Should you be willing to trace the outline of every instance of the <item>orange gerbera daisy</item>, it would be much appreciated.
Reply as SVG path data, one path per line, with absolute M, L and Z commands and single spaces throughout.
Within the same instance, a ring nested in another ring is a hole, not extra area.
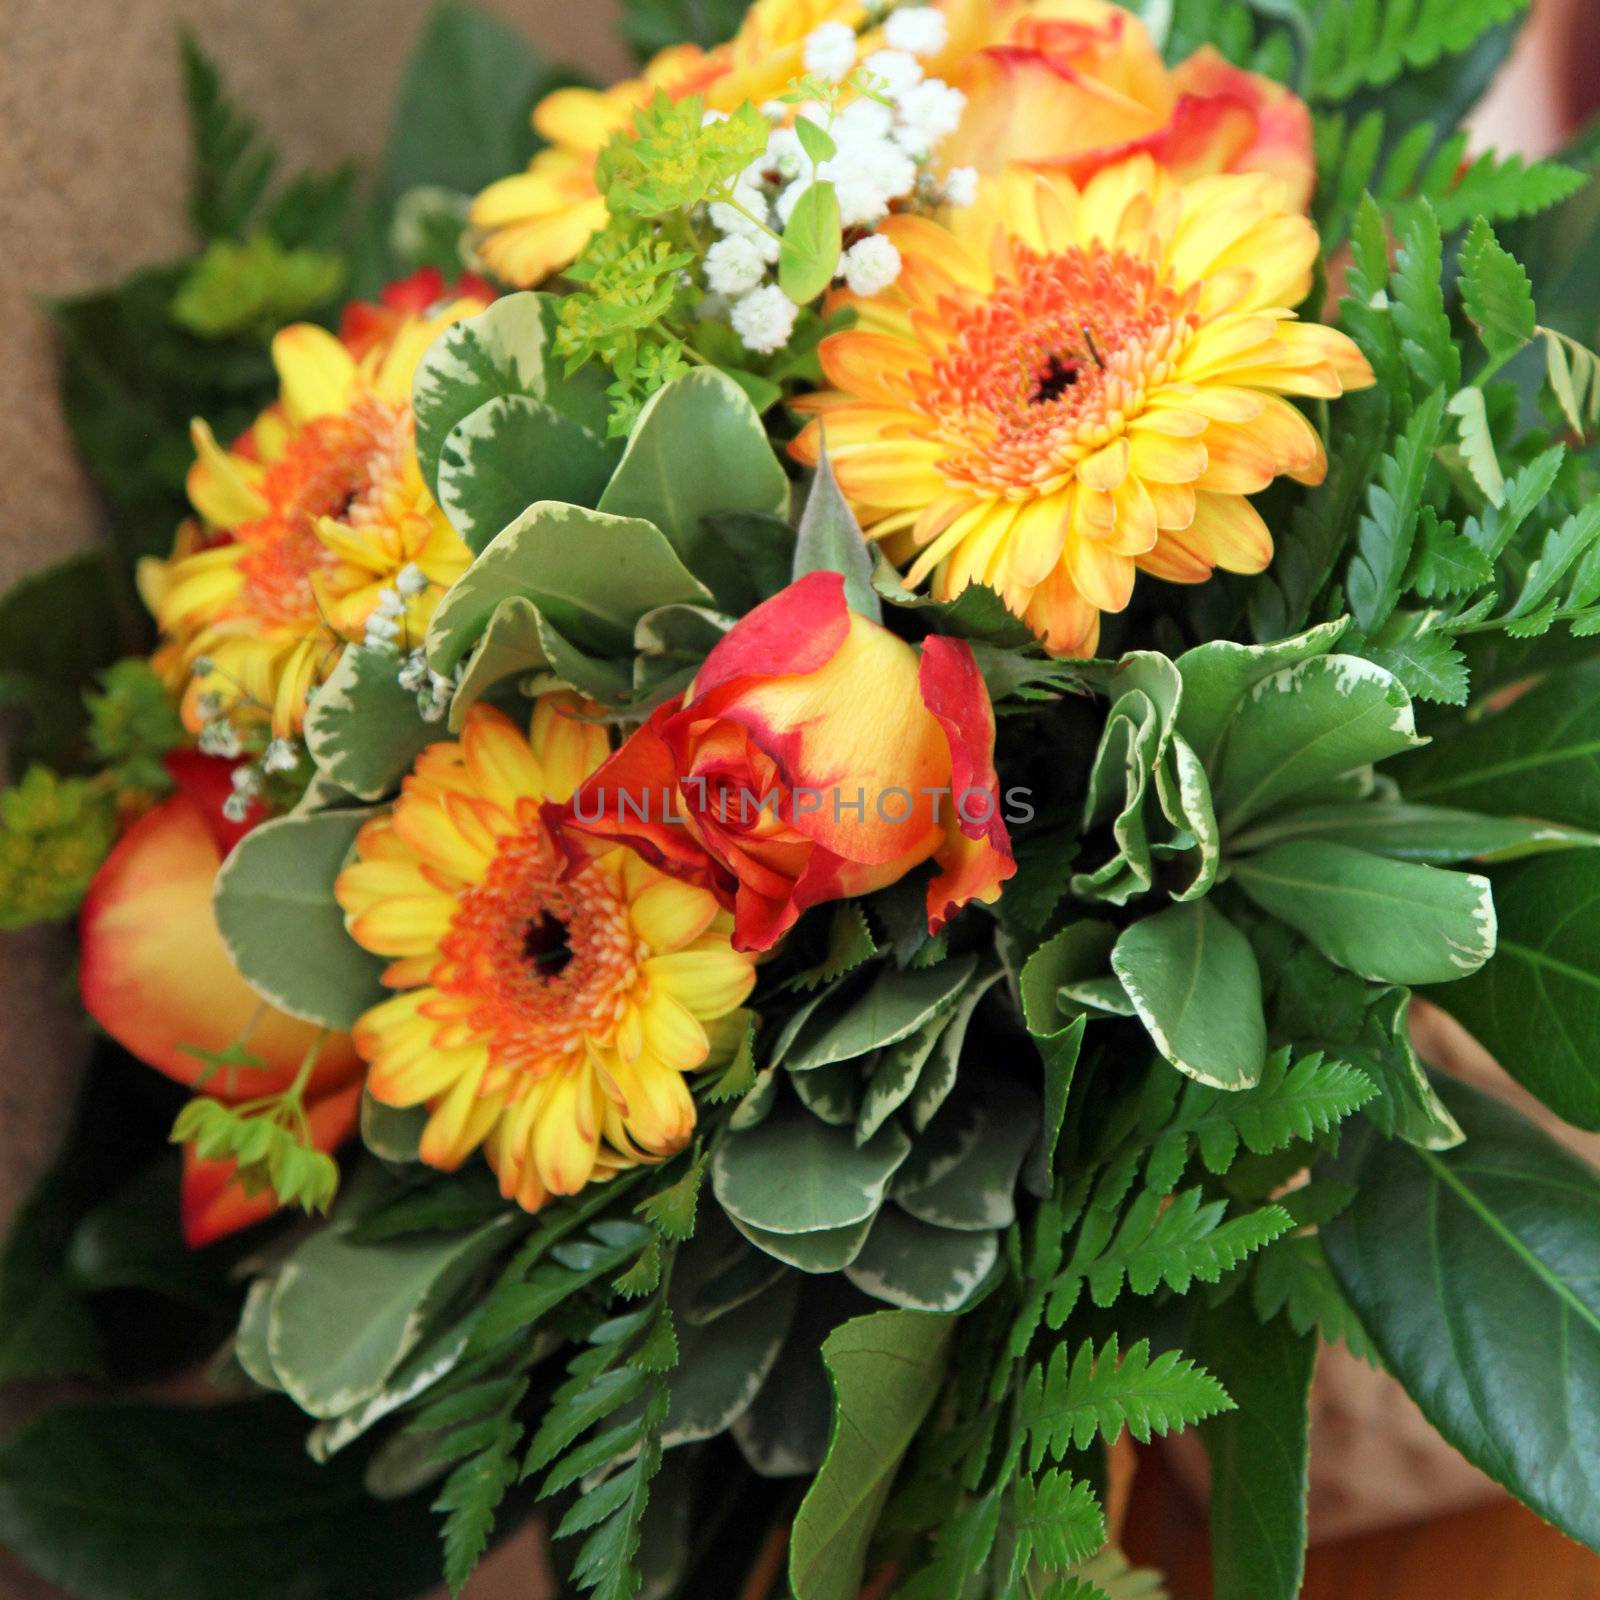
M 1308 294 L 1319 244 L 1311 222 L 1287 206 L 1282 181 L 1262 174 L 1212 176 L 1181 184 L 1143 154 L 1098 172 L 1080 190 L 1066 177 L 1010 170 L 946 225 L 904 214 L 879 229 L 899 248 L 904 268 L 892 288 L 868 300 L 838 293 L 858 314 L 857 326 L 824 340 L 819 354 L 829 388 L 796 404 L 815 416 L 791 448 L 801 461 L 816 463 L 823 445 L 866 530 L 909 566 L 904 581 L 949 600 L 974 581 L 993 586 L 1055 654 L 1091 654 L 1102 614 L 1127 606 L 1137 569 L 1174 582 L 1201 582 L 1217 567 L 1252 574 L 1268 565 L 1273 539 L 1248 498 L 1281 474 L 1316 484 L 1327 469 L 1320 435 L 1284 395 L 1331 398 L 1374 381 L 1368 364 L 1344 333 L 1296 320 L 1292 308 Z
M 203 420 L 192 427 L 198 457 L 187 479 L 190 499 L 208 527 L 202 539 L 185 529 L 170 561 L 143 564 L 140 588 L 169 643 L 160 657 L 184 691 L 184 719 L 193 731 L 202 724 L 202 700 L 234 721 L 268 721 L 275 736 L 299 730 L 310 691 L 331 669 L 346 642 L 360 640 L 384 590 L 406 574 L 403 638 L 419 642 L 438 599 L 470 562 L 470 551 L 431 498 L 416 459 L 409 390 L 420 356 L 447 324 L 483 309 L 487 301 L 469 296 L 426 315 L 411 315 L 357 354 L 330 333 L 309 323 L 284 328 L 272 342 L 281 396 L 230 450 L 222 449 Z
M 731 948 L 732 919 L 708 890 L 668 878 L 626 847 L 612 848 L 569 875 L 541 817 L 546 802 L 564 802 L 609 753 L 605 731 L 574 716 L 573 696 L 541 698 L 526 739 L 506 716 L 482 704 L 470 710 L 460 740 L 436 743 L 423 752 L 391 813 L 366 824 L 357 839 L 358 860 L 341 872 L 335 890 L 353 938 L 392 960 L 383 981 L 402 992 L 369 1010 L 354 1029 L 357 1047 L 372 1066 L 367 1088 L 383 1104 L 431 1108 L 420 1149 L 424 1162 L 452 1171 L 481 1143 L 505 1193 L 527 1209 L 683 1147 L 695 1123 L 695 1107 L 683 1075 L 707 1063 L 714 1025 L 740 1007 L 754 983 L 754 959 Z

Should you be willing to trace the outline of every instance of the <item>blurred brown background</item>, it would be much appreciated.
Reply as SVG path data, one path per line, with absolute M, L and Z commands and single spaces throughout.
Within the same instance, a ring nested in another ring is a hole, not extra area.
M 187 248 L 186 142 L 176 44 L 179 22 L 192 24 L 233 91 L 284 152 L 288 167 L 373 155 L 383 139 L 392 92 L 429 0 L 0 0 L 0 512 L 0 587 L 93 538 L 99 513 L 75 464 L 55 399 L 53 352 L 35 297 L 82 292 Z M 1366 1514 L 1404 1518 L 1426 1504 L 1481 1504 L 1423 1531 L 1407 1527 L 1315 1550 L 1306 1593 L 1311 1600 L 1449 1597 L 1453 1600 L 1600 1600 L 1600 1560 L 1567 1544 L 1509 1503 L 1485 1505 L 1471 1470 L 1416 1445 L 1421 1420 L 1380 1380 L 1357 1379 L 1335 1409 L 1329 1456 L 1344 1455 L 1343 1482 L 1365 1488 Z M 57 1138 L 72 1090 L 73 1025 L 54 1003 L 68 946 L 0 934 L 0 1235 Z M 1479 118 L 1480 142 L 1544 154 L 1600 103 L 1600 0 L 1535 0 L 1535 21 Z M 1172 1471 L 1151 1460 L 1137 1476 L 1128 1537 L 1135 1555 L 1169 1566 L 1178 1600 L 1205 1600 L 1204 1517 Z M 609 77 L 626 66 L 614 29 L 614 0 L 479 0 L 537 39 L 549 56 Z M 472 1600 L 538 1600 L 537 1552 L 504 1550 L 472 1588 Z M 46 1600 L 50 1593 L 0 1555 L 0 1600 Z

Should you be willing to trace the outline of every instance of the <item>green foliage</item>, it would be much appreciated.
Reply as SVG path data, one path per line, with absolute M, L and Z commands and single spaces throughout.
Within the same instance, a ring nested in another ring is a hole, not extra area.
M 1258 968 L 1247 941 L 1207 899 L 1171 908 L 1135 922 L 1120 935 L 1110 957 L 1112 969 L 1157 1047 L 1173 1066 L 1196 1081 L 1226 1089 L 1245 1089 L 1260 1079 L 1266 1052 L 1266 1034 Z
M 795 580 L 817 570 L 842 573 L 846 600 L 852 610 L 877 622 L 882 620 L 882 603 L 872 584 L 873 557 L 857 520 L 839 488 L 833 469 L 824 449 L 809 490 L 799 524 L 794 553 L 792 576 Z
M 174 1124 L 171 1136 L 174 1143 L 191 1144 L 203 1161 L 236 1161 L 238 1179 L 247 1194 L 270 1191 L 281 1204 L 310 1212 L 326 1212 L 334 1199 L 340 1177 L 333 1158 L 311 1145 L 298 1095 L 261 1104 L 236 1107 L 202 1095 L 189 1101 Z
M 1378 465 L 1376 480 L 1368 490 L 1366 515 L 1361 519 L 1356 551 L 1347 574 L 1347 591 L 1356 621 L 1370 634 L 1387 621 L 1398 601 L 1421 510 L 1426 475 L 1442 431 L 1445 390 L 1436 388 L 1411 418 L 1393 454 L 1385 456 Z M 1402 344 L 1402 353 L 1415 360 L 1421 352 L 1413 339 Z
M 795 206 L 784 229 L 778 262 L 778 282 L 784 293 L 797 305 L 807 304 L 827 290 L 837 270 L 842 236 L 839 204 L 833 183 L 821 180 L 808 186 Z M 816 128 L 815 124 L 801 118 L 798 128 Z
M 625 0 L 622 17 L 623 36 L 638 59 L 644 63 L 661 50 L 688 42 L 709 48 L 732 38 L 744 16 L 746 7 L 742 0 Z
M 1587 1042 L 1600 1023 L 1600 943 L 1596 939 L 1594 908 L 1600 901 L 1600 855 L 1584 850 L 1575 854 L 1534 858 L 1495 870 L 1495 900 L 1504 948 L 1500 956 L 1462 984 L 1440 988 L 1437 998 L 1519 1081 L 1567 1121 L 1583 1128 L 1600 1128 L 1600 1091 Z M 1552 916 L 1551 906 L 1560 905 L 1561 915 Z
M 1258 1318 L 1265 1323 L 1281 1316 L 1298 1335 L 1316 1332 L 1324 1342 L 1343 1342 L 1355 1357 L 1377 1365 L 1377 1355 L 1329 1269 L 1320 1239 L 1313 1233 L 1301 1232 L 1275 1240 L 1257 1256 L 1251 1282 L 1251 1302 Z
M 1309 1393 L 1316 1360 L 1316 1340 L 1279 1321 L 1261 1328 L 1238 1297 L 1212 1312 L 1203 1325 L 1200 1353 L 1234 1400 L 1234 1409 L 1205 1421 L 1199 1430 L 1211 1461 L 1210 1500 L 1211 1550 L 1214 1600 L 1297 1600 L 1304 1571 L 1309 1449 Z
M 720 196 L 725 184 L 765 150 L 770 126 L 757 108 L 747 102 L 725 119 L 705 121 L 703 99 L 691 94 L 675 101 L 659 90 L 654 99 L 635 113 L 632 127 L 613 136 L 596 161 L 595 182 L 614 214 L 647 217 L 658 216 Z
M 1241 1145 L 1253 1155 L 1267 1155 L 1298 1142 L 1314 1141 L 1373 1098 L 1377 1088 L 1361 1071 L 1343 1061 L 1312 1052 L 1291 1063 L 1291 1051 L 1287 1046 L 1269 1055 L 1260 1080 L 1253 1088 L 1228 1093 L 1189 1081 L 1167 1116 L 1151 1154 L 1147 1181 L 1158 1191 L 1171 1188 L 1181 1175 L 1192 1150 L 1198 1153 L 1207 1171 L 1221 1177 L 1233 1166 Z
M 1050 1572 L 1069 1568 L 1097 1553 L 1106 1540 L 1105 1518 L 1089 1485 L 1053 1467 L 1032 1478 L 1018 1478 L 1012 1492 L 1011 1525 L 1014 1542 L 1013 1573 L 1017 1579 L 1034 1563 Z
M 1317 9 L 1306 73 L 1308 93 L 1317 100 L 1342 100 L 1364 85 L 1384 85 L 1405 71 L 1429 67 L 1442 56 L 1467 50 L 1485 31 L 1522 11 L 1527 0 L 1386 0 L 1326 0 Z
M 262 139 L 254 122 L 228 99 L 215 65 L 203 54 L 193 33 L 186 30 L 182 36 L 182 58 L 185 96 L 191 124 L 193 175 L 190 214 L 197 231 L 205 238 L 241 238 L 266 191 L 277 164 L 277 155 Z
M 206 339 L 243 336 L 265 341 L 280 326 L 316 312 L 333 300 L 343 282 L 344 268 L 339 256 L 311 249 L 287 249 L 269 233 L 258 233 L 241 243 L 225 238 L 214 240 L 184 278 L 173 298 L 171 312 L 175 323 Z
M 104 785 L 88 780 L 62 777 L 42 766 L 32 766 L 19 783 L 0 791 L 0 929 L 15 929 L 42 922 L 62 921 L 74 913 L 94 874 L 109 851 L 115 837 L 115 813 Z
M 1140 1340 L 1121 1355 L 1114 1335 L 1098 1349 L 1087 1340 L 1072 1353 L 1063 1341 L 1048 1362 L 1032 1367 L 1018 1397 L 1019 1419 L 1027 1434 L 1029 1463 L 1035 1472 L 1045 1459 L 1060 1460 L 1069 1450 L 1085 1450 L 1097 1436 L 1111 1445 L 1125 1428 L 1140 1444 L 1233 1408 L 1232 1402 L 1217 1379 L 1173 1349 L 1151 1359 L 1148 1341 Z
M 437 1576 L 437 1555 L 414 1501 L 381 1503 L 364 1491 L 362 1459 L 316 1463 L 304 1449 L 304 1418 L 277 1399 L 197 1405 L 89 1402 L 58 1405 L 9 1437 L 0 1449 L 0 1541 L 46 1582 L 108 1600 L 155 1600 L 179 1592 L 189 1600 L 276 1600 L 290 1591 L 315 1600 L 368 1600 L 418 1594 Z
M 217 877 L 213 896 L 217 926 L 239 972 L 258 994 L 288 1013 L 331 1029 L 346 1029 L 383 994 L 378 979 L 383 963 L 355 943 L 346 931 L 342 913 L 329 891 L 368 812 L 339 811 L 280 817 L 257 826 L 233 848 Z
M 899 1461 L 936 1396 L 952 1322 L 949 1318 L 896 1309 L 853 1319 L 835 1330 L 823 1344 L 822 1356 L 834 1386 L 834 1419 L 826 1458 L 797 1513 L 790 1541 L 789 1578 L 797 1600 L 853 1600 L 859 1589 L 868 1545 Z
M 1315 141 L 1322 182 L 1316 205 L 1325 251 L 1331 251 L 1345 236 L 1364 193 L 1383 206 L 1386 213 L 1405 219 L 1423 205 L 1432 208 L 1445 234 L 1453 233 L 1475 218 L 1501 222 L 1532 215 L 1560 204 L 1582 188 L 1583 174 L 1554 160 L 1527 162 L 1518 154 L 1503 157 L 1489 150 L 1467 159 L 1468 134 L 1442 128 L 1432 120 L 1436 107 L 1424 107 L 1423 119 L 1410 124 L 1395 116 L 1392 134 L 1382 111 L 1374 109 L 1353 121 L 1346 111 L 1319 113 L 1315 120 Z
M 1531 282 L 1521 264 L 1499 243 L 1487 221 L 1480 215 L 1471 227 L 1461 249 L 1459 264 L 1462 303 L 1491 359 L 1507 357 L 1531 341 L 1535 334 L 1536 316 Z
M 1124 1278 L 1131 1293 L 1149 1295 L 1163 1284 L 1177 1294 L 1186 1294 L 1194 1280 L 1214 1284 L 1226 1272 L 1291 1226 L 1291 1218 L 1280 1208 L 1271 1205 L 1224 1222 L 1227 1205 L 1222 1200 L 1204 1201 L 1200 1188 L 1183 1190 L 1169 1197 L 1147 1189 L 1127 1209 L 1117 1232 L 1085 1270 L 1091 1299 L 1101 1307 L 1113 1303 L 1123 1291 Z
M 1386 1364 L 1450 1443 L 1563 1531 L 1593 1548 L 1600 1544 L 1600 1515 L 1590 1485 L 1585 1443 L 1600 1405 L 1600 1280 L 1592 1220 L 1600 1193 L 1595 1172 L 1509 1108 L 1460 1085 L 1442 1082 L 1440 1089 L 1468 1137 L 1457 1151 L 1437 1153 L 1378 1139 L 1368 1140 L 1342 1173 L 1357 1189 L 1352 1205 L 1321 1233 L 1335 1274 Z M 1396 1227 L 1396 1217 L 1427 1217 L 1427 1228 Z
M 1555 329 L 1540 327 L 1537 332 L 1545 344 L 1546 380 L 1560 407 L 1562 415 L 1581 439 L 1600 430 L 1600 355 Z
M 143 658 L 131 657 L 116 662 L 99 674 L 98 687 L 85 693 L 88 743 L 98 763 L 112 772 L 117 788 L 152 794 L 164 793 L 170 782 L 161 759 L 182 741 L 182 723 L 166 686 Z

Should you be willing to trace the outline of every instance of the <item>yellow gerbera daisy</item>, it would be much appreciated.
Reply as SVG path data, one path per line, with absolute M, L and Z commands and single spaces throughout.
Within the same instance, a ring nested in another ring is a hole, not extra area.
M 426 348 L 447 324 L 483 308 L 484 301 L 467 297 L 430 314 L 405 318 L 394 332 L 357 355 L 331 334 L 309 323 L 283 328 L 272 343 L 281 396 L 230 450 L 222 449 L 203 420 L 192 426 L 197 458 L 188 478 L 189 497 L 207 526 L 204 543 L 185 531 L 169 561 L 143 564 L 140 588 L 169 643 L 164 655 L 184 693 L 184 718 L 192 730 L 201 725 L 200 696 L 235 720 L 268 720 L 276 736 L 299 730 L 310 690 L 330 671 L 346 641 L 359 640 L 383 590 L 407 572 L 402 640 L 420 641 L 437 601 L 470 562 L 470 552 L 433 500 L 416 461 L 410 391 L 415 368 Z
M 1096 173 L 1080 190 L 1064 177 L 1011 169 L 945 225 L 907 214 L 882 225 L 904 262 L 894 286 L 869 300 L 838 294 L 857 311 L 857 325 L 824 341 L 819 354 L 829 388 L 797 403 L 815 416 L 791 448 L 800 460 L 815 464 L 823 445 L 866 530 L 909 566 L 904 581 L 948 600 L 975 581 L 991 585 L 1056 654 L 1092 654 L 1101 615 L 1127 606 L 1136 568 L 1173 582 L 1203 582 L 1215 567 L 1252 574 L 1271 560 L 1272 536 L 1248 499 L 1282 473 L 1315 484 L 1327 470 L 1321 437 L 1286 395 L 1331 398 L 1374 381 L 1368 364 L 1344 333 L 1296 320 L 1292 308 L 1309 294 L 1319 242 L 1310 221 L 1287 206 L 1282 181 L 1262 174 L 1214 176 L 1180 183 L 1142 154 Z
M 675 46 L 654 56 L 640 76 L 603 90 L 564 87 L 543 99 L 533 113 L 533 127 L 547 143 L 524 172 L 497 181 L 481 192 L 472 205 L 471 222 L 485 233 L 479 248 L 485 264 L 499 279 L 528 287 L 567 266 L 606 219 L 606 205 L 594 188 L 594 160 L 613 135 L 629 127 L 634 111 L 661 90 L 674 97 L 701 93 L 709 110 L 731 112 L 747 101 L 759 105 L 775 97 L 804 72 L 805 39 L 821 24 L 840 21 L 860 32 L 877 10 L 858 0 L 754 0 L 733 40 L 706 52 L 693 45 Z M 978 47 L 991 29 L 987 0 L 937 0 L 950 28 L 946 47 L 927 68 L 934 76 Z M 863 58 L 882 42 L 880 28 L 863 33 L 857 55 Z
M 574 697 L 556 694 L 539 700 L 528 739 L 500 712 L 479 704 L 468 715 L 460 740 L 433 744 L 419 759 L 391 813 L 366 824 L 357 839 L 358 859 L 342 872 L 335 887 L 351 935 L 366 948 L 393 959 L 383 981 L 402 992 L 368 1011 L 355 1028 L 356 1046 L 371 1065 L 368 1088 L 384 1104 L 431 1108 L 420 1149 L 424 1162 L 451 1171 L 482 1143 L 504 1193 L 527 1209 L 683 1147 L 695 1123 L 695 1107 L 683 1075 L 705 1064 L 712 1048 L 708 1027 L 738 1009 L 754 984 L 754 959 L 731 948 L 732 918 L 708 891 L 664 876 L 627 848 L 612 849 L 568 877 L 540 814 L 546 802 L 564 802 L 610 752 L 603 729 L 574 717 Z

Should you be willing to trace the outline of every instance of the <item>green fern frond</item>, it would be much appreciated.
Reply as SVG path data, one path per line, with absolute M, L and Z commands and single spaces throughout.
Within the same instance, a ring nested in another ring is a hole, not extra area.
M 1109 1445 L 1126 1429 L 1141 1443 L 1233 1408 L 1233 1403 L 1215 1378 L 1174 1349 L 1150 1360 L 1148 1341 L 1140 1340 L 1120 1359 L 1114 1334 L 1096 1354 L 1091 1342 L 1084 1342 L 1070 1359 L 1065 1341 L 1058 1345 L 1047 1363 L 1036 1364 L 1029 1372 L 1018 1397 L 1018 1421 L 1025 1432 L 1030 1471 L 1037 1473 L 1046 1459 L 1058 1460 L 1070 1449 L 1086 1449 L 1098 1434 Z
M 1361 87 L 1385 85 L 1405 71 L 1427 68 L 1444 56 L 1468 50 L 1481 35 L 1524 10 L 1529 0 L 1327 0 L 1316 19 L 1307 69 L 1307 94 L 1314 100 L 1341 101 Z
M 1241 1142 L 1253 1154 L 1266 1155 L 1297 1141 L 1311 1141 L 1330 1130 L 1376 1095 L 1377 1089 L 1368 1076 L 1347 1063 L 1313 1052 L 1291 1065 L 1288 1047 L 1270 1055 L 1258 1084 L 1249 1090 L 1225 1093 L 1191 1081 L 1186 1086 L 1171 1123 L 1158 1140 L 1147 1167 L 1146 1182 L 1163 1193 L 1173 1188 L 1181 1175 L 1190 1149 L 1196 1146 L 1208 1171 L 1220 1175 L 1232 1165 Z
M 514 1454 L 522 1433 L 521 1425 L 508 1418 L 501 1421 L 490 1445 L 457 1466 L 445 1481 L 432 1509 L 446 1513 L 442 1531 L 445 1578 L 453 1596 L 459 1594 L 486 1548 L 500 1502 L 517 1476 Z
M 1107 1534 L 1104 1513 L 1090 1485 L 1058 1469 L 1048 1469 L 1034 1478 L 1018 1478 L 1012 1489 L 1011 1502 L 1014 1542 L 1012 1573 L 1015 1578 L 1034 1564 L 1055 1572 L 1089 1558 L 1103 1546 Z
M 1124 1276 L 1133 1294 L 1148 1295 L 1164 1284 L 1176 1294 L 1186 1294 L 1194 1280 L 1214 1285 L 1226 1271 L 1293 1226 L 1283 1209 L 1270 1205 L 1224 1222 L 1226 1201 L 1203 1201 L 1202 1191 L 1193 1187 L 1167 1199 L 1147 1189 L 1130 1206 L 1119 1231 L 1104 1254 L 1089 1267 L 1086 1275 L 1092 1300 L 1100 1307 L 1110 1306 L 1122 1291 Z
M 1274 1241 L 1258 1256 L 1253 1269 L 1250 1299 L 1257 1318 L 1264 1322 L 1283 1314 L 1298 1335 L 1316 1330 L 1326 1342 L 1343 1341 L 1353 1354 L 1375 1367 L 1381 1364 L 1373 1346 L 1332 1276 L 1319 1239 L 1314 1233 L 1300 1233 Z
M 258 126 L 228 98 L 215 64 L 204 54 L 193 34 L 186 29 L 182 36 L 183 81 L 191 132 L 193 164 L 190 216 L 196 228 L 205 239 L 243 238 L 267 189 L 278 160 L 275 150 L 261 139 Z

